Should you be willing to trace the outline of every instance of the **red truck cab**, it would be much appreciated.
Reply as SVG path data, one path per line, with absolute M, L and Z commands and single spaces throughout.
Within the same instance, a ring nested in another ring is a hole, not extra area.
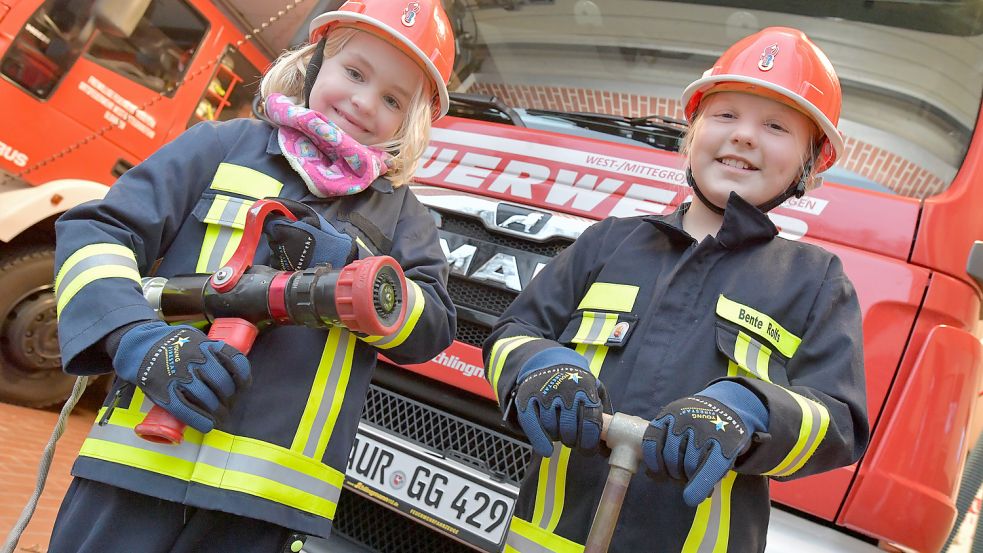
M 73 380 L 60 372 L 54 299 L 50 289 L 53 270 L 53 221 L 59 214 L 79 203 L 102 197 L 116 178 L 195 122 L 249 115 L 260 72 L 270 62 L 212 2 L 199 0 L 1 0 L 0 5 L 0 103 L 3 107 L 3 121 L 0 125 L 0 286 L 4 291 L 0 311 L 0 400 L 33 406 L 49 405 L 65 398 Z

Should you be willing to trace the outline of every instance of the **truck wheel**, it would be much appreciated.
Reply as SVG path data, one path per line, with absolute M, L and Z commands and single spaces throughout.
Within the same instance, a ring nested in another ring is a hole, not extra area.
M 75 379 L 62 372 L 57 332 L 56 303 L 53 288 L 54 248 L 49 245 L 20 247 L 0 254 L 0 329 L 0 401 L 31 407 L 44 407 L 64 400 L 72 389 Z

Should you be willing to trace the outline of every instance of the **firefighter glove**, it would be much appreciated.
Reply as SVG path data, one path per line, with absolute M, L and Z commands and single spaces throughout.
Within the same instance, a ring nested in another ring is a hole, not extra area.
M 518 412 L 518 419 L 535 452 L 546 458 L 553 454 L 553 441 L 561 441 L 565 446 L 591 450 L 599 445 L 602 423 L 602 412 L 612 412 L 604 386 L 589 372 L 587 361 L 580 355 L 566 347 L 554 347 L 533 355 L 520 370 L 515 400 Z
M 755 394 L 740 384 L 730 381 L 721 381 L 713 384 L 698 394 L 673 401 L 662 409 L 647 429 L 643 439 L 643 458 L 650 472 L 655 475 L 664 474 L 673 479 L 686 482 L 683 494 L 684 503 L 695 508 L 712 493 L 716 484 L 735 466 L 736 458 L 750 447 L 754 433 L 767 431 L 768 411 Z
M 264 229 L 271 251 L 270 265 L 277 270 L 286 271 L 294 271 L 303 270 L 315 265 L 328 264 L 333 268 L 339 269 L 352 262 L 357 257 L 357 248 L 352 238 L 329 223 L 312 208 L 300 202 L 281 198 L 275 198 L 297 216 L 297 221 L 291 221 L 281 216 L 268 218 L 264 225 Z
M 188 325 L 172 326 L 160 321 L 149 321 L 143 324 L 129 327 L 122 336 L 115 352 L 113 363 L 115 371 L 120 378 L 137 386 L 155 403 L 183 422 L 202 432 L 208 432 L 214 427 L 218 413 L 227 409 L 234 394 L 250 383 L 250 365 L 245 355 L 223 341 L 211 340 L 200 331 Z

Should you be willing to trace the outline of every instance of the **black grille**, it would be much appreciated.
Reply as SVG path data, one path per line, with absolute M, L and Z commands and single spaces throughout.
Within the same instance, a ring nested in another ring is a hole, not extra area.
M 499 480 L 518 486 L 531 456 L 531 449 L 527 444 L 426 405 L 375 386 L 371 386 L 363 411 L 362 419 L 367 422 L 482 471 L 489 472 Z
M 524 443 L 379 387 L 372 384 L 363 411 L 362 420 L 436 451 L 444 453 L 457 461 L 484 471 L 490 471 L 514 485 L 518 485 L 531 458 L 531 448 Z M 346 490 L 341 496 L 332 529 L 350 540 L 378 553 L 473 553 L 474 550 L 442 534 L 352 492 Z
M 448 279 L 447 289 L 450 296 L 455 305 L 474 309 L 497 316 L 501 314 L 511 303 L 517 297 L 517 293 L 487 286 L 452 275 Z
M 456 339 L 461 342 L 472 345 L 481 349 L 485 340 L 490 335 L 490 329 L 483 325 L 463 320 L 459 318 L 457 322 L 457 330 Z
M 420 524 L 414 522 L 392 510 L 379 505 L 352 492 L 347 491 L 341 494 L 333 526 L 333 532 L 338 532 L 351 540 L 379 553 L 408 553 L 412 552 L 441 553 L 474 553 L 474 550 Z
M 573 241 L 565 238 L 555 238 L 542 243 L 523 240 L 514 236 L 489 232 L 480 221 L 470 218 L 461 217 L 457 215 L 441 212 L 442 223 L 440 229 L 459 235 L 481 240 L 489 243 L 550 257 L 554 257 L 564 250 Z

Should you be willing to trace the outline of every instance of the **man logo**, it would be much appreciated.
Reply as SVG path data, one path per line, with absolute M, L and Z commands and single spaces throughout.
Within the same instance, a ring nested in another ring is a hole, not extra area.
M 499 227 L 508 228 L 513 224 L 518 224 L 522 226 L 524 232 L 531 233 L 531 229 L 541 220 L 546 216 L 542 213 L 535 212 L 524 215 L 513 215 L 503 222 L 499 223 Z
M 499 204 L 496 214 L 496 223 L 499 228 L 522 232 L 526 234 L 534 234 L 542 228 L 550 217 L 549 213 L 532 210 L 518 206 L 504 204 Z

